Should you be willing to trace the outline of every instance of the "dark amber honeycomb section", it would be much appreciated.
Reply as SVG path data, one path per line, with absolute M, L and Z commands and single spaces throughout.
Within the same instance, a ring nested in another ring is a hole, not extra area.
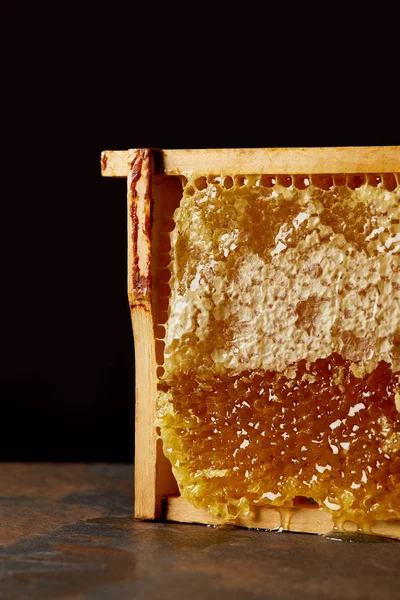
M 204 507 L 230 521 L 260 506 L 292 507 L 300 497 L 309 499 L 338 519 L 348 519 L 364 527 L 373 520 L 400 519 L 400 187 L 398 174 L 262 176 L 229 174 L 186 177 L 181 201 L 168 228 L 168 243 L 161 244 L 158 316 L 156 330 L 159 369 L 158 420 L 165 454 L 170 460 L 182 495 L 197 507 Z

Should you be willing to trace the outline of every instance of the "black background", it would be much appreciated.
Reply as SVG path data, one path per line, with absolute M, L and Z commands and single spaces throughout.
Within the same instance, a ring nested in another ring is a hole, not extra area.
M 80 14 L 68 19 L 53 14 L 53 27 L 30 28 L 30 15 L 25 15 L 23 29 L 16 11 L 10 11 L 10 26 L 15 34 L 7 49 L 9 59 L 3 67 L 4 91 L 2 117 L 2 224 L 0 396 L 1 409 L 0 460 L 84 460 L 129 461 L 133 460 L 134 420 L 133 342 L 126 293 L 126 227 L 125 180 L 103 179 L 100 174 L 100 152 L 105 149 L 125 149 L 132 147 L 185 148 L 220 147 L 391 145 L 400 142 L 395 98 L 383 98 L 376 87 L 360 100 L 359 88 L 343 86 L 343 71 L 305 72 L 303 68 L 273 69 L 267 65 L 253 72 L 235 63 L 233 46 L 222 48 L 219 55 L 194 57 L 192 50 L 173 42 L 173 30 L 161 37 L 137 38 L 137 29 L 130 31 L 129 45 L 122 20 L 94 21 Z M 34 25 L 42 20 L 36 11 Z M 229 74 L 228 63 L 235 66 Z

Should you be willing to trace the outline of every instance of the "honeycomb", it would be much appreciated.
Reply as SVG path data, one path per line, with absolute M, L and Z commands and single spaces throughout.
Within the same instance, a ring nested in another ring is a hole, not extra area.
M 400 179 L 398 174 L 334 175 L 311 176 L 219 175 L 185 178 L 182 198 L 174 213 L 168 242 L 160 259 L 163 291 L 158 314 L 158 424 L 165 454 L 170 460 L 181 494 L 197 507 L 203 507 L 229 521 L 262 506 L 291 507 L 302 502 L 316 503 L 335 518 L 352 520 L 364 528 L 373 521 L 400 517 Z

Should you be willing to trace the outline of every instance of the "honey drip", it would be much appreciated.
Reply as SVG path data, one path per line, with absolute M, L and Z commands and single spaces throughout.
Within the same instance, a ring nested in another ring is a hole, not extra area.
M 277 510 L 279 510 L 280 520 L 280 526 L 279 531 L 290 531 L 290 526 L 291 520 L 293 516 L 293 508 L 286 508 L 282 507 Z
M 296 497 L 317 505 L 334 516 L 338 533 L 347 519 L 366 532 L 375 520 L 400 519 L 400 188 L 394 176 L 332 176 L 314 178 L 258 176 L 188 178 L 180 207 L 176 210 L 171 238 L 170 268 L 168 321 L 157 322 L 167 327 L 160 354 L 158 419 L 165 455 L 169 458 L 181 492 L 195 507 L 204 507 L 230 522 L 259 506 L 274 506 L 280 510 L 282 529 L 290 529 L 290 518 Z
M 372 528 L 374 522 L 368 520 L 368 518 L 364 516 L 361 526 L 355 528 L 347 529 L 345 519 L 341 518 L 334 518 L 334 528 L 323 536 L 327 539 L 334 541 L 354 542 L 361 543 L 370 543 L 393 542 L 398 543 L 398 540 L 384 535 L 378 535 L 373 532 Z

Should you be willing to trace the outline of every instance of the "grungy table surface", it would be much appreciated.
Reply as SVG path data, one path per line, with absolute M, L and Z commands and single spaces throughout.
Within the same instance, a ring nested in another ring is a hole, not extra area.
M 80 464 L 3 464 L 0 473 L 0 599 L 25 599 L 70 598 L 90 600 L 111 599 L 191 599 L 203 598 L 290 599 L 296 598 L 319 599 L 400 599 L 400 542 L 348 543 L 328 540 L 318 536 L 167 523 L 137 522 L 132 517 L 132 467 L 128 465 Z

